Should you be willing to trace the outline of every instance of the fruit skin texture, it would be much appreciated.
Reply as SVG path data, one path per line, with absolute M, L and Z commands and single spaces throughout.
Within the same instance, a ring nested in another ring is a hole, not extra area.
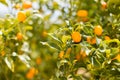
M 91 37 L 89 36 L 86 38 L 88 43 L 91 43 Z
M 106 9 L 107 7 L 107 3 L 105 2 L 100 3 L 102 4 L 102 9 Z
M 91 44 L 96 44 L 96 37 L 95 37 L 91 39 Z
M 81 59 L 81 55 L 78 53 L 77 52 L 76 59 L 77 60 L 79 61 Z
M 119 61 L 120 63 L 120 54 L 119 54 L 114 58 L 111 60 L 115 60 L 115 59 Z
M 33 66 L 28 72 L 26 75 L 27 80 L 28 79 L 32 79 L 35 75 L 36 74 L 38 73 L 37 68 L 36 70 Z
M 85 59 L 87 56 L 85 51 L 83 50 L 81 50 L 80 53 L 82 55 L 82 59 Z
M 83 50 L 82 50 L 77 54 L 76 53 L 76 58 L 79 62 L 79 60 L 84 60 L 87 56 L 85 51 Z
M 80 10 L 77 12 L 77 16 L 80 17 L 87 17 L 88 16 L 88 12 L 85 10 Z
M 105 40 L 110 40 L 110 37 L 109 36 L 105 36 Z
M 17 33 L 17 40 L 22 40 L 23 38 L 23 37 L 22 33 L 18 32 L 20 33 Z
M 70 54 L 72 49 L 70 48 L 68 48 L 66 52 L 66 54 Z
M 43 37 L 46 37 L 47 35 L 47 31 L 43 31 L 42 34 Z
M 22 7 L 25 9 L 31 8 L 32 6 L 32 2 L 28 1 L 24 1 Z
M 91 44 L 96 44 L 96 37 L 93 37 L 93 38 L 90 36 L 87 37 L 87 42 Z
M 36 60 L 36 64 L 39 65 L 40 65 L 42 61 L 40 57 L 39 56 Z
M 19 22 L 23 22 L 26 18 L 26 14 L 22 11 L 19 11 L 17 15 L 17 18 Z
M 81 40 L 81 34 L 78 32 L 73 32 L 72 35 L 72 40 L 76 43 L 80 42 Z
M 61 51 L 59 54 L 59 58 L 63 58 L 64 55 L 64 51 Z
M 102 31 L 103 31 L 102 27 L 99 25 L 97 26 L 95 26 L 94 30 L 94 34 L 96 34 L 98 36 L 102 35 Z
M 2 51 L 1 52 L 1 56 L 4 56 L 6 54 L 4 50 Z
M 29 71 L 26 75 L 27 80 L 28 79 L 31 79 L 35 76 L 31 73 Z

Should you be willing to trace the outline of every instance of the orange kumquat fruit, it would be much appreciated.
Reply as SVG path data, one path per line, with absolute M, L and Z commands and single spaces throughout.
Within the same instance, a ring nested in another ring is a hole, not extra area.
M 26 16 L 25 12 L 21 11 L 19 11 L 17 15 L 17 18 L 19 22 L 23 22 L 26 18 Z
M 86 10 L 80 10 L 77 12 L 77 16 L 80 17 L 87 17 L 88 15 L 88 11 Z
M 103 31 L 102 27 L 100 25 L 96 25 L 98 26 L 95 26 L 94 30 L 94 34 L 98 35 L 98 36 L 102 35 L 102 31 Z
M 78 32 L 73 32 L 72 35 L 72 40 L 76 43 L 80 42 L 81 40 L 81 34 Z

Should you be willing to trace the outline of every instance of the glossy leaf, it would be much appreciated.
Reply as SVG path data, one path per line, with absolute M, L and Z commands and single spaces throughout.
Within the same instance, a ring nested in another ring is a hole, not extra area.
M 21 55 L 18 55 L 18 58 L 28 67 L 30 67 L 30 65 L 29 61 L 31 60 L 29 56 L 25 54 Z
M 14 60 L 13 62 L 12 58 L 8 57 L 4 57 L 6 58 L 4 59 L 6 64 L 7 64 L 8 68 L 13 72 L 14 72 Z

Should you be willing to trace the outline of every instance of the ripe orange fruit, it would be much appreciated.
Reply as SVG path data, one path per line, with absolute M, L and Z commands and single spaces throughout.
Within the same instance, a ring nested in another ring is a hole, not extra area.
M 59 58 L 63 58 L 64 55 L 64 51 L 61 51 L 59 54 Z
M 39 64 L 37 65 L 41 64 L 42 61 L 40 57 L 39 56 L 36 60 L 36 64 Z
M 96 44 L 96 38 L 94 36 L 93 38 L 90 36 L 87 37 L 87 42 L 91 44 Z
M 81 55 L 78 53 L 77 52 L 76 59 L 77 60 L 79 61 L 81 59 Z
M 87 56 L 85 51 L 83 51 L 82 56 L 83 59 Z
M 91 44 L 96 44 L 96 37 L 95 37 L 91 39 Z
M 20 33 L 17 33 L 16 38 L 17 36 L 17 40 L 22 40 L 23 38 L 23 37 L 22 33 L 18 32 Z
M 23 22 L 26 18 L 26 16 L 25 12 L 21 11 L 19 11 L 17 15 L 17 18 L 19 22 Z
M 37 74 L 38 73 L 37 68 L 36 70 L 33 66 L 28 72 L 26 75 L 26 78 L 31 79 L 36 75 L 34 74 Z
M 28 1 L 24 1 L 22 5 L 23 8 L 26 9 L 33 7 L 32 6 L 32 2 Z
M 65 58 L 69 58 L 70 56 L 71 50 L 73 49 L 69 48 L 66 50 Z
M 106 9 L 107 7 L 107 3 L 105 2 L 100 3 L 102 4 L 102 9 Z
M 68 48 L 66 52 L 66 54 L 70 54 L 72 49 L 70 48 Z
M 87 36 L 87 42 L 90 43 L 91 43 L 91 37 L 89 36 Z
M 88 11 L 86 10 L 80 10 L 77 12 L 77 16 L 80 17 L 87 17 L 88 15 Z
M 87 56 L 85 51 L 83 50 L 82 50 L 76 55 L 76 59 L 79 61 L 80 60 L 84 60 L 86 57 Z
M 98 36 L 102 35 L 102 31 L 103 31 L 102 27 L 99 25 L 98 25 L 94 27 L 94 34 L 98 35 Z
M 29 71 L 31 73 L 35 74 L 36 70 L 33 66 Z
M 43 31 L 42 34 L 43 37 L 46 37 L 47 36 L 47 32 L 45 31 Z
M 82 51 L 81 49 L 80 54 L 82 58 L 83 59 L 87 56 L 85 51 L 83 49 Z
M 110 37 L 108 36 L 103 37 L 106 39 L 104 40 L 110 40 Z
M 120 54 L 119 54 L 114 58 L 111 60 L 115 60 L 115 59 L 119 61 L 120 63 Z
M 35 76 L 31 73 L 29 71 L 26 75 L 27 80 L 28 79 L 31 79 Z
M 3 51 L 5 50 L 1 51 L 1 56 L 4 56 L 5 55 L 5 51 Z
M 73 32 L 72 35 L 72 40 L 76 43 L 80 42 L 81 40 L 81 34 L 78 32 Z

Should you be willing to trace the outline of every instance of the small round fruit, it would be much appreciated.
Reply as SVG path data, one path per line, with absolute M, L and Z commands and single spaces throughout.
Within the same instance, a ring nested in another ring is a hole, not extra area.
M 42 61 L 40 57 L 39 56 L 36 60 L 36 64 L 39 65 L 40 65 Z
M 91 39 L 91 44 L 96 44 L 96 37 L 95 37 Z
M 96 38 L 94 37 L 88 36 L 87 38 L 87 42 L 91 44 L 96 44 Z
M 23 37 L 22 33 L 17 33 L 17 40 L 22 40 L 23 38 Z
M 80 10 L 77 12 L 77 16 L 80 17 L 87 17 L 88 16 L 88 12 L 85 10 Z
M 119 61 L 120 63 L 120 54 L 119 54 L 114 58 L 111 60 L 115 60 L 115 59 Z
M 78 32 L 73 32 L 72 34 L 72 38 L 73 42 L 77 43 L 81 41 L 81 34 Z
M 35 75 L 29 72 L 26 74 L 26 78 L 28 79 L 32 79 L 34 76 Z
M 101 5 L 102 5 L 102 9 L 106 9 L 107 7 L 107 3 L 106 2 L 102 2 Z
M 32 6 L 32 2 L 28 1 L 24 1 L 22 7 L 25 9 L 31 8 Z
M 84 60 L 87 56 L 86 52 L 84 51 L 83 50 L 82 57 Z
M 63 58 L 64 55 L 64 51 L 61 51 L 59 54 L 59 58 Z
M 86 38 L 88 43 L 91 43 L 91 36 L 87 36 L 87 38 Z
M 36 73 L 36 69 L 33 67 L 31 68 L 30 69 L 26 75 L 26 76 L 28 79 L 32 79 L 35 75 Z
M 76 59 L 78 62 L 81 58 L 81 56 L 78 52 L 76 55 Z
M 98 26 L 95 26 L 94 30 L 94 34 L 96 34 L 98 36 L 102 35 L 102 31 L 103 31 L 102 27 L 100 25 L 96 25 Z
M 19 11 L 17 15 L 17 18 L 19 22 L 23 22 L 26 18 L 26 16 L 25 12 L 21 11 Z
M 43 31 L 42 34 L 43 37 L 46 37 L 47 35 L 47 31 Z
M 106 39 L 104 40 L 110 40 L 110 37 L 108 36 L 103 37 Z
M 1 56 L 4 56 L 6 54 L 4 50 L 2 51 L 1 52 Z
M 72 49 L 70 48 L 68 48 L 66 52 L 66 54 L 70 54 Z

